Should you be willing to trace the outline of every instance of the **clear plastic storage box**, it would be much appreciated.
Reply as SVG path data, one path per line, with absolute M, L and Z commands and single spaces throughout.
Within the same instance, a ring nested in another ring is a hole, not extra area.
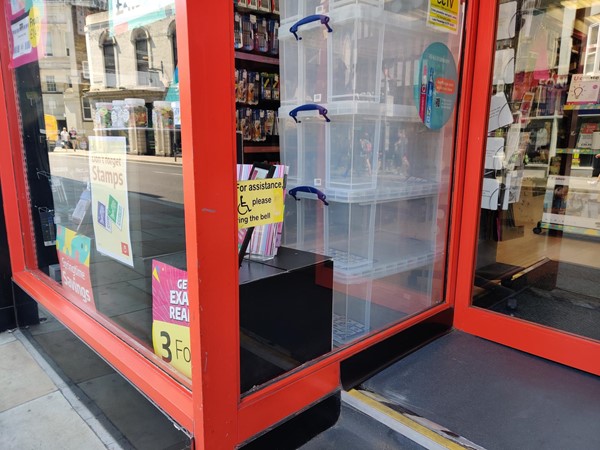
M 417 196 L 430 194 L 439 190 L 439 133 L 425 129 L 417 120 L 413 108 L 397 106 L 393 108 L 380 104 L 363 104 L 355 102 L 339 102 L 332 105 L 307 104 L 298 108 L 282 107 L 279 111 L 279 128 L 281 143 L 281 157 L 284 164 L 289 167 L 288 184 L 293 187 L 303 185 L 324 189 L 331 199 L 339 201 L 367 201 L 391 199 L 401 196 Z M 415 130 L 421 133 L 415 137 Z
M 305 17 L 318 14 L 325 14 L 329 11 L 328 0 L 282 0 L 280 3 L 280 16 L 281 26 L 289 28 L 291 25 Z
M 332 257 L 334 261 L 334 344 L 342 344 L 429 305 L 435 281 L 436 266 L 443 260 L 443 251 L 435 241 L 435 226 L 436 196 L 385 202 L 355 203 L 330 202 L 326 205 L 311 194 L 294 193 L 298 200 L 289 195 L 286 199 L 283 245 Z
M 435 196 L 430 197 L 382 202 L 352 203 L 331 202 L 327 205 L 310 194 L 300 192 L 295 194 L 299 201 L 290 196 L 286 198 L 284 237 L 283 245 L 330 256 L 334 261 L 334 279 L 339 282 L 351 284 L 382 277 L 428 265 L 433 263 L 436 247 L 433 241 L 435 228 Z
M 381 129 L 381 116 L 354 114 L 351 109 L 337 108 L 331 112 L 322 106 L 308 104 L 295 109 L 281 108 L 279 113 L 280 121 L 279 133 L 283 142 L 282 162 L 291 168 L 288 179 L 292 185 L 306 185 L 318 187 L 349 189 L 374 188 L 377 181 L 377 162 Z
M 391 14 L 379 8 L 355 4 L 332 11 L 330 15 L 318 15 L 305 17 L 290 27 L 280 28 L 280 53 L 282 72 L 282 104 L 325 103 L 350 100 L 365 102 L 374 102 L 404 104 L 408 102 L 414 105 L 410 94 L 418 76 L 414 72 L 414 64 L 420 55 L 419 50 L 440 39 L 439 33 L 432 30 L 424 33 L 425 16 L 415 15 Z M 405 90 L 410 95 L 403 95 Z
M 309 0 L 305 1 L 293 0 L 283 0 L 281 3 L 281 20 L 282 24 L 290 25 L 307 16 L 320 14 L 324 15 L 344 7 L 355 5 L 364 5 L 396 13 L 405 13 L 419 9 L 427 6 L 424 0 Z

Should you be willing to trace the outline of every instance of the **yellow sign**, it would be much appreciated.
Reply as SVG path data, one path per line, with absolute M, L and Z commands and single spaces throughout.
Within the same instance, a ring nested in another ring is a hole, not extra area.
M 29 12 L 29 40 L 33 48 L 37 47 L 40 41 L 41 31 L 41 15 L 38 6 L 32 6 Z
M 436 28 L 454 33 L 458 33 L 460 0 L 429 0 L 429 4 L 427 21 L 427 25 Z
M 58 141 L 58 126 L 56 117 L 52 115 L 46 114 L 45 113 L 44 118 L 45 122 L 46 136 L 48 140 L 53 141 Z
M 187 377 L 191 379 L 191 361 L 190 338 L 190 327 L 154 320 L 152 328 L 152 339 L 155 353 Z
M 281 222 L 283 221 L 284 202 L 283 201 L 283 178 L 274 178 L 272 179 L 266 179 L 242 181 L 238 181 L 238 228 L 240 229 Z

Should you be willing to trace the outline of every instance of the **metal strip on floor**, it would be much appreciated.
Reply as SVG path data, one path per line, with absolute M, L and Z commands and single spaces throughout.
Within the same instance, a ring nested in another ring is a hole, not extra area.
M 484 448 L 475 444 L 443 427 L 416 415 L 398 411 L 386 405 L 386 401 L 375 394 L 366 391 L 352 390 L 342 392 L 342 401 L 346 403 L 422 446 L 431 450 L 485 450 Z

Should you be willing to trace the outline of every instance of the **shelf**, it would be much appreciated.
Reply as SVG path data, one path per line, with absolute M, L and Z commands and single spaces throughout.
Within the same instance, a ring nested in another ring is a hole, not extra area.
M 575 110 L 579 111 L 594 110 L 599 110 L 600 112 L 600 104 L 583 104 L 577 105 L 571 104 L 567 104 L 562 108 L 565 110 Z
M 441 252 L 435 252 L 430 242 L 395 236 L 393 239 L 386 239 L 376 240 L 375 247 L 375 253 L 381 257 L 377 260 L 371 260 L 350 254 L 342 250 L 337 249 L 334 241 L 328 249 L 321 248 L 316 249 L 315 253 L 329 255 L 334 261 L 334 282 L 349 284 L 361 283 L 368 279 L 377 279 L 407 271 L 431 265 L 435 260 L 441 256 Z M 345 248 L 346 243 L 342 242 L 339 248 Z
M 590 155 L 595 154 L 593 155 L 600 153 L 600 150 L 595 150 L 587 148 L 563 148 L 561 149 L 557 148 L 556 150 L 556 154 L 573 154 L 573 151 L 577 151 L 580 155 Z
M 258 54 L 251 53 L 247 53 L 242 51 L 237 51 L 236 49 L 235 54 L 235 59 L 255 62 L 273 65 L 279 65 L 279 58 L 275 57 Z
M 245 145 L 243 151 L 244 149 L 244 153 L 275 153 L 279 152 L 279 146 L 247 146 Z
M 246 13 L 253 14 L 261 16 L 271 17 L 277 20 L 280 16 L 280 13 L 269 10 L 256 9 L 243 6 L 238 4 L 234 4 L 235 10 L 240 13 Z
M 548 116 L 532 116 L 528 117 L 525 119 L 523 120 L 545 120 L 562 119 L 563 117 L 563 115 L 550 115 Z
M 542 222 L 540 224 L 540 228 L 550 230 L 554 230 L 561 231 L 568 234 L 572 234 L 581 236 L 596 237 L 600 237 L 600 230 L 589 228 L 585 228 L 558 224 Z

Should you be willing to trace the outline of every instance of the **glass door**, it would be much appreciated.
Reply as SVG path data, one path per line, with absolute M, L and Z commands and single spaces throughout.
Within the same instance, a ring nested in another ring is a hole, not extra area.
M 470 309 L 465 325 L 483 335 L 592 372 L 599 372 L 598 345 L 600 338 L 600 263 L 597 257 L 600 247 L 600 76 L 595 59 L 600 7 L 597 1 L 520 0 L 499 2 L 494 57 L 489 118 L 480 171 L 481 203 L 477 216 L 479 226 Z

